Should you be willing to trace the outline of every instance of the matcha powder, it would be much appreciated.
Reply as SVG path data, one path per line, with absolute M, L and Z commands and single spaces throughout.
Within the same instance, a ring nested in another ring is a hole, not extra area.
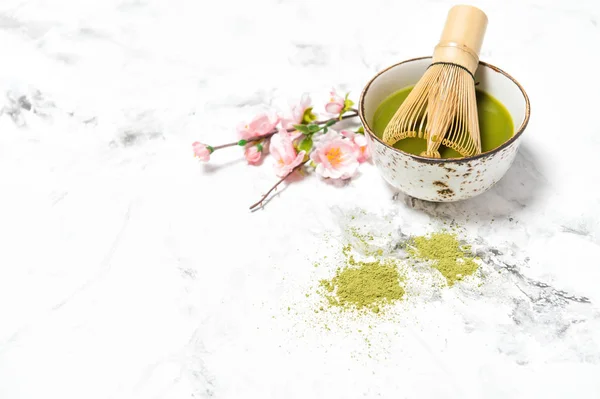
M 324 291 L 324 295 L 330 305 L 346 309 L 353 308 L 360 310 L 368 310 L 379 314 L 381 306 L 391 303 L 402 298 L 404 294 L 404 290 L 400 284 L 401 280 L 397 265 L 392 259 L 370 262 L 359 262 L 350 257 L 349 267 L 338 269 L 335 276 L 330 280 L 321 280 L 320 284 Z
M 404 298 L 405 294 L 404 283 L 412 284 L 411 280 L 407 282 L 406 268 L 400 268 L 402 260 L 392 255 L 384 255 L 381 249 L 369 251 L 365 254 L 369 257 L 364 259 L 355 258 L 355 254 L 350 244 L 343 247 L 342 253 L 345 259 L 343 266 L 337 268 L 334 276 L 329 279 L 324 279 L 319 282 L 319 292 L 327 302 L 329 306 L 347 310 L 369 311 L 377 314 L 381 312 L 386 305 L 390 305 Z M 447 281 L 448 286 L 452 286 L 465 277 L 474 273 L 478 268 L 475 258 L 469 254 L 470 247 L 461 245 L 456 235 L 448 232 L 437 232 L 426 236 L 412 237 L 409 242 L 405 242 L 409 257 L 416 260 L 429 262 L 432 267 L 438 270 Z M 355 231 L 351 231 L 353 237 L 366 247 L 367 241 L 373 241 L 372 236 L 358 235 Z
M 473 257 L 468 254 L 470 247 L 466 246 L 461 246 L 456 235 L 451 233 L 443 232 L 438 233 L 433 233 L 428 236 L 424 236 L 414 237 L 408 251 L 412 257 L 423 260 L 432 261 L 432 266 L 440 272 L 447 280 L 448 286 L 452 286 L 458 281 L 462 280 L 466 276 L 472 274 L 479 268 Z

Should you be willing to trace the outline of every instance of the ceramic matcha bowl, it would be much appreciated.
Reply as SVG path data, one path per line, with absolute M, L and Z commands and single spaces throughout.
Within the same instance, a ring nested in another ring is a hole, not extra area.
M 461 158 L 437 159 L 427 158 L 405 152 L 386 144 L 374 133 L 373 126 L 375 112 L 384 99 L 401 89 L 416 84 L 431 63 L 431 56 L 405 61 L 390 67 L 377 74 L 365 87 L 361 95 L 359 105 L 359 113 L 371 151 L 373 161 L 386 181 L 409 196 L 433 202 L 449 202 L 467 199 L 487 191 L 504 176 L 514 160 L 530 115 L 530 106 L 527 94 L 517 81 L 503 71 L 489 64 L 481 62 L 475 75 L 478 89 L 488 93 L 502 103 L 510 114 L 513 122 L 514 130 L 512 137 L 500 146 L 476 156 Z

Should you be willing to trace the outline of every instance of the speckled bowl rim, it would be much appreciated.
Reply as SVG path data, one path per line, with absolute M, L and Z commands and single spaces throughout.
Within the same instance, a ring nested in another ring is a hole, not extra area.
M 468 162 L 494 154 L 509 146 L 521 136 L 528 124 L 530 116 L 530 104 L 528 95 L 522 86 L 510 75 L 501 69 L 495 66 L 479 60 L 479 64 L 488 67 L 494 71 L 502 74 L 513 82 L 519 88 L 525 99 L 526 106 L 525 113 L 525 117 L 521 125 L 515 134 L 508 140 L 501 145 L 489 151 L 469 157 L 455 158 L 429 158 L 416 155 L 400 150 L 386 143 L 374 134 L 366 120 L 364 113 L 364 98 L 371 85 L 379 76 L 393 68 L 406 63 L 433 58 L 430 56 L 425 56 L 416 58 L 409 59 L 390 66 L 377 73 L 367 84 L 362 91 L 359 101 L 359 116 L 366 131 L 375 140 L 392 150 L 399 153 L 407 155 L 420 162 L 436 164 L 438 163 L 455 162 L 461 163 Z

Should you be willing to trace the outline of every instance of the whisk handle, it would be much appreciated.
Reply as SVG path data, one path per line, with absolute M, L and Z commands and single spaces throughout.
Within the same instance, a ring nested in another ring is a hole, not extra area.
M 485 13 L 476 7 L 465 5 L 457 5 L 450 9 L 440 40 L 434 51 L 433 58 L 433 62 L 449 62 L 458 64 L 466 68 L 474 75 L 479 62 L 479 55 L 487 26 L 488 19 Z

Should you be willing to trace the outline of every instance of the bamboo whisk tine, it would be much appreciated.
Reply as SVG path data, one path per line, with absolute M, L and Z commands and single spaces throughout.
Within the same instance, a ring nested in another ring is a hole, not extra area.
M 432 63 L 401 105 L 385 129 L 383 135 L 383 140 L 391 145 L 404 138 L 417 137 L 427 140 L 427 150 L 420 155 L 440 159 L 439 146 L 443 145 L 453 149 L 465 157 L 481 153 L 481 145 L 474 77 L 479 61 L 479 53 L 487 25 L 487 16 L 481 11 L 473 6 L 454 6 L 450 11 L 439 43 L 434 50 Z

